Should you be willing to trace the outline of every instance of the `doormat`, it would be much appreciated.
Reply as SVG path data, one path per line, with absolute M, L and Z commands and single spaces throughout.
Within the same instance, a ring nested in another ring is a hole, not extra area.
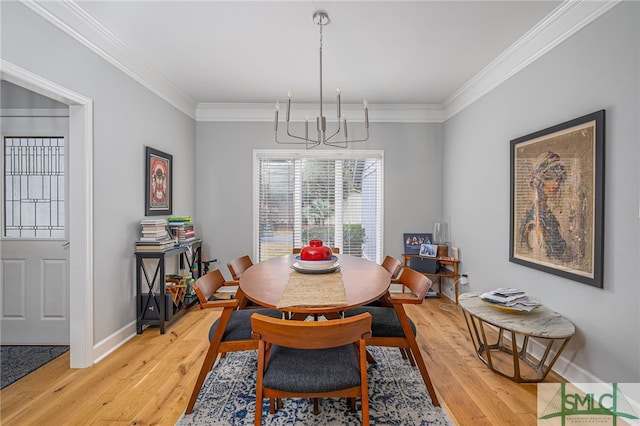
M 69 350 L 69 346 L 47 346 L 25 345 L 2 345 L 0 348 L 0 364 L 1 384 L 0 389 L 2 389 L 63 354 Z
M 406 426 L 425 425 L 450 426 L 454 424 L 442 407 L 435 407 L 432 403 L 425 385 L 418 369 L 402 358 L 397 348 L 368 346 L 368 349 L 378 364 L 368 366 L 370 421 L 371 425 L 402 425 Z M 192 413 L 182 415 L 175 426 L 253 425 L 255 414 L 255 396 L 257 357 L 257 350 L 227 353 L 225 357 L 220 359 L 206 378 Z M 264 400 L 262 424 L 271 426 L 276 425 L 323 425 L 361 425 L 361 410 L 351 413 L 344 399 L 332 398 L 324 398 L 320 400 L 320 411 L 318 415 L 313 415 L 313 404 L 310 399 L 294 398 L 286 398 L 282 409 L 277 410 L 275 414 L 270 415 L 268 398 Z

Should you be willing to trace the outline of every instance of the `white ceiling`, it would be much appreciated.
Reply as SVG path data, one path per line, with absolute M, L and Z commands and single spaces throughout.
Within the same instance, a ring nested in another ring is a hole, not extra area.
M 311 19 L 316 10 L 327 11 L 332 22 L 324 28 L 324 100 L 333 104 L 336 86 L 342 87 L 343 103 L 361 103 L 365 97 L 372 106 L 406 104 L 441 106 L 451 103 L 480 78 L 510 59 L 518 64 L 533 60 L 552 46 L 555 39 L 565 37 L 566 28 L 560 31 L 554 25 L 578 8 L 576 3 L 599 4 L 603 2 L 513 1 L 262 1 L 97 1 L 35 2 L 27 6 L 52 14 L 64 23 L 63 28 L 183 110 L 206 104 L 263 104 L 286 100 L 287 90 L 292 90 L 294 102 L 317 103 L 319 94 L 319 28 Z M 498 84 L 519 68 L 512 65 L 490 84 Z M 529 46 L 534 38 L 539 42 L 532 51 Z M 555 30 L 547 40 L 542 35 L 549 30 Z M 518 57 L 517 52 L 527 49 L 526 56 Z M 576 29 L 572 21 L 564 26 Z
M 439 104 L 523 35 L 557 6 L 559 2 L 310 2 L 205 2 L 105 2 L 91 1 L 80 6 L 123 41 L 197 103 L 268 102 L 285 97 L 289 88 L 299 100 L 309 102 L 317 100 L 319 88 L 319 28 L 311 19 L 316 10 L 326 10 L 332 22 L 324 28 L 324 86 L 332 101 L 337 85 L 343 89 L 345 101 L 360 102 L 364 96 L 372 103 L 416 103 Z

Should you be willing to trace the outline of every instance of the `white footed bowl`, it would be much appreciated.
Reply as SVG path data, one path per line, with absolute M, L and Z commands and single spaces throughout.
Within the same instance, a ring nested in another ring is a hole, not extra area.
M 304 260 L 300 259 L 300 256 L 296 256 L 296 262 L 299 267 L 306 269 L 327 269 L 333 267 L 337 261 L 337 256 L 333 256 L 328 260 Z

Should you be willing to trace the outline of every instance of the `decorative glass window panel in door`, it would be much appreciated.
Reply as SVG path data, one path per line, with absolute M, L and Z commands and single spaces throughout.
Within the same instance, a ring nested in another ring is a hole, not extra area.
M 258 239 L 256 243 L 257 256 L 260 261 L 286 254 L 291 254 L 293 248 L 304 247 L 311 239 L 321 239 L 325 245 L 339 248 L 341 253 L 367 258 L 379 262 L 382 254 L 382 221 L 383 155 L 381 151 L 343 151 L 325 150 L 319 151 L 259 150 L 255 152 L 256 172 L 255 196 L 256 200 L 254 216 L 256 223 Z
M 4 237 L 25 238 L 65 238 L 65 141 L 63 137 L 4 137 L 5 220 L 4 227 Z

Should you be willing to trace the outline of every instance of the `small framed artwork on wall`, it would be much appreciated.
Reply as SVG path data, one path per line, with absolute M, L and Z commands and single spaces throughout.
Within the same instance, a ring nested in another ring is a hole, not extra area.
M 145 216 L 162 215 L 168 215 L 172 214 L 172 155 L 168 154 L 147 146 L 145 149 Z

